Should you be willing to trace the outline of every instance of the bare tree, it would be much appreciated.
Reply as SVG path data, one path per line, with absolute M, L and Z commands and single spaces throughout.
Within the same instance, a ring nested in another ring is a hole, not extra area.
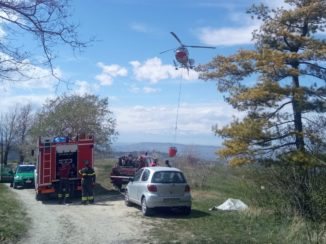
M 11 81 L 26 78 L 32 78 L 25 72 L 35 65 L 42 65 L 50 68 L 52 75 L 57 78 L 53 64 L 55 56 L 54 51 L 54 47 L 60 44 L 65 44 L 69 46 L 74 50 L 85 47 L 86 43 L 79 40 L 76 30 L 77 25 L 68 22 L 71 14 L 68 10 L 70 9 L 70 0 L 0 0 L 0 37 L 0 81 Z M 43 59 L 41 60 L 34 58 L 30 48 L 24 48 L 22 41 L 27 37 L 31 37 L 35 39 L 43 54 Z
M 17 136 L 16 123 L 18 113 L 18 109 L 17 107 L 10 112 L 6 113 L 3 117 L 2 125 L 3 145 L 3 164 L 6 165 L 8 160 L 8 156 L 13 144 L 16 134 Z
M 28 149 L 29 144 L 26 142 L 28 132 L 31 126 L 32 118 L 32 108 L 31 104 L 27 104 L 27 105 L 20 107 L 18 113 L 17 118 L 16 129 L 17 141 L 18 145 L 20 162 L 26 161 L 25 160 L 25 156 Z

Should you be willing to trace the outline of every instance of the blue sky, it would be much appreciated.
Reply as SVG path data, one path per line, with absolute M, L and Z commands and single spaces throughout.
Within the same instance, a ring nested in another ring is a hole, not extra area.
M 174 53 L 170 52 L 159 54 L 164 50 L 178 47 L 176 40 L 169 34 L 174 31 L 185 45 L 213 45 L 217 49 L 189 49 L 191 58 L 195 58 L 196 64 L 209 62 L 214 56 L 232 54 L 238 49 L 251 47 L 251 32 L 259 26 L 258 22 L 252 19 L 245 12 L 253 3 L 264 2 L 272 7 L 279 6 L 283 1 L 233 0 L 224 1 L 216 0 L 111 0 L 76 0 L 72 2 L 74 23 L 79 23 L 79 34 L 82 39 L 95 38 L 96 40 L 80 53 L 74 54 L 68 47 L 58 46 L 57 58 L 54 63 L 58 75 L 71 81 L 68 90 L 66 84 L 61 84 L 55 89 L 57 81 L 48 75 L 48 70 L 41 67 L 33 67 L 37 79 L 2 85 L 1 90 L 3 97 L 0 102 L 2 110 L 17 103 L 23 104 L 29 102 L 39 108 L 46 99 L 64 93 L 90 93 L 109 98 L 111 108 L 117 121 L 118 142 L 163 142 L 210 145 L 219 145 L 222 141 L 214 135 L 211 128 L 216 124 L 222 126 L 231 121 L 232 117 L 239 114 L 223 101 L 223 94 L 219 94 L 213 81 L 206 82 L 198 79 L 198 75 L 195 71 L 175 70 L 173 65 Z M 181 92 L 177 134 L 175 128 L 180 84 Z M 33 40 L 26 39 L 25 47 L 34 48 Z

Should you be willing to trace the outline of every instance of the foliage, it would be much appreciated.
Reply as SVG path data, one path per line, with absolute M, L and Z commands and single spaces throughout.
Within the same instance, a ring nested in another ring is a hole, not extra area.
M 26 233 L 29 221 L 27 216 L 26 211 L 19 202 L 14 196 L 12 192 L 9 191 L 7 186 L 0 184 L 0 219 L 1 217 L 0 226 L 0 242 L 5 244 L 6 243 L 17 243 L 18 239 L 22 237 Z
M 42 110 L 36 116 L 35 122 L 31 130 L 31 134 L 35 137 L 42 136 L 74 136 L 84 134 L 90 134 L 95 136 L 96 142 L 98 144 L 110 144 L 116 135 L 115 126 L 115 120 L 109 108 L 108 99 L 106 98 L 100 99 L 98 96 L 85 94 L 86 95 L 63 95 L 54 99 L 48 100 L 43 106 Z
M 0 52 L 0 73 L 1 81 L 11 81 L 24 78 L 31 78 L 38 74 L 32 72 L 33 65 L 45 65 L 50 68 L 52 75 L 56 76 L 53 66 L 53 61 L 55 57 L 54 48 L 56 45 L 63 44 L 70 46 L 75 50 L 80 48 L 85 47 L 86 43 L 79 41 L 76 30 L 78 26 L 69 22 L 70 12 L 68 11 L 70 7 L 70 0 L 34 0 L 30 1 L 24 0 L 20 1 L 12 0 L 0 0 L 0 9 L 1 13 L 0 17 L 2 29 L 4 32 L 1 37 Z M 17 36 L 22 37 L 31 36 L 41 51 L 42 59 L 39 53 L 31 53 L 32 48 L 24 48 L 23 42 L 16 41 Z M 39 58 L 32 58 L 33 54 Z
M 236 165 L 255 162 L 259 160 L 274 159 L 281 155 L 296 158 L 296 163 L 303 165 L 319 164 L 323 161 L 318 157 L 325 148 L 325 133 L 320 126 L 324 126 L 324 118 L 320 124 L 320 117 L 325 111 L 325 105 L 326 91 L 324 82 L 326 81 L 326 43 L 319 34 L 324 31 L 326 24 L 326 2 L 322 0 L 285 0 L 291 7 L 287 9 L 283 8 L 271 9 L 264 5 L 253 5 L 248 12 L 253 16 L 263 21 L 261 27 L 253 33 L 253 39 L 256 44 L 254 50 L 239 50 L 236 54 L 229 56 L 218 56 L 205 67 L 207 71 L 200 76 L 206 80 L 212 79 L 217 81 L 219 91 L 227 93 L 226 101 L 239 111 L 243 111 L 245 115 L 242 120 L 236 119 L 229 125 L 222 128 L 215 126 L 215 132 L 225 139 L 223 149 L 219 151 L 221 156 L 228 157 L 231 164 Z M 314 160 L 307 161 L 310 156 Z M 257 78 L 257 82 L 252 81 Z
M 254 198 L 254 203 L 258 206 L 272 209 L 275 214 L 282 218 L 287 218 L 295 220 L 297 218 L 303 220 L 301 224 L 302 226 L 301 230 L 306 234 L 307 242 L 314 243 L 323 243 L 323 238 L 325 238 L 326 228 L 326 214 L 325 210 L 326 198 L 326 183 L 325 185 L 326 168 L 319 167 L 311 168 L 307 168 L 291 164 L 286 164 L 282 163 L 281 165 L 275 165 L 265 168 L 256 168 L 250 177 L 253 182 L 258 186 L 263 186 L 264 191 L 257 187 L 257 192 L 253 194 L 258 196 Z

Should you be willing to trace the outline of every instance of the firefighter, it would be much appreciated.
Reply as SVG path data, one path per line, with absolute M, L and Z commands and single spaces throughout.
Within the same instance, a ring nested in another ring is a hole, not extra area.
M 171 165 L 169 161 L 170 160 L 165 160 L 165 163 L 166 167 L 171 167 Z
M 75 190 L 77 187 L 76 188 L 76 183 L 75 179 L 77 176 L 77 174 L 76 165 L 72 163 L 70 166 L 69 175 L 69 189 L 70 197 L 73 198 L 74 196 Z
M 61 164 L 59 164 L 59 169 L 58 173 L 59 183 L 58 196 L 58 200 L 60 204 L 69 202 L 69 196 L 70 198 L 69 189 L 69 178 L 70 164 L 68 161 L 64 160 L 63 160 Z
M 82 186 L 82 204 L 87 204 L 87 202 L 92 203 L 90 204 L 94 203 L 93 186 L 93 185 L 95 182 L 95 172 L 92 167 L 91 169 L 90 163 L 88 160 L 84 160 L 84 163 L 85 167 L 79 170 L 79 174 L 81 174 L 82 178 L 81 184 Z

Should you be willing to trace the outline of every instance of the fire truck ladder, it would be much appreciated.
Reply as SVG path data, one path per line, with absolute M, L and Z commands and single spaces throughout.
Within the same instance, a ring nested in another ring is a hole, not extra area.
M 43 184 L 51 183 L 51 166 L 52 150 L 52 146 L 51 142 L 46 142 L 44 143 L 43 154 Z

